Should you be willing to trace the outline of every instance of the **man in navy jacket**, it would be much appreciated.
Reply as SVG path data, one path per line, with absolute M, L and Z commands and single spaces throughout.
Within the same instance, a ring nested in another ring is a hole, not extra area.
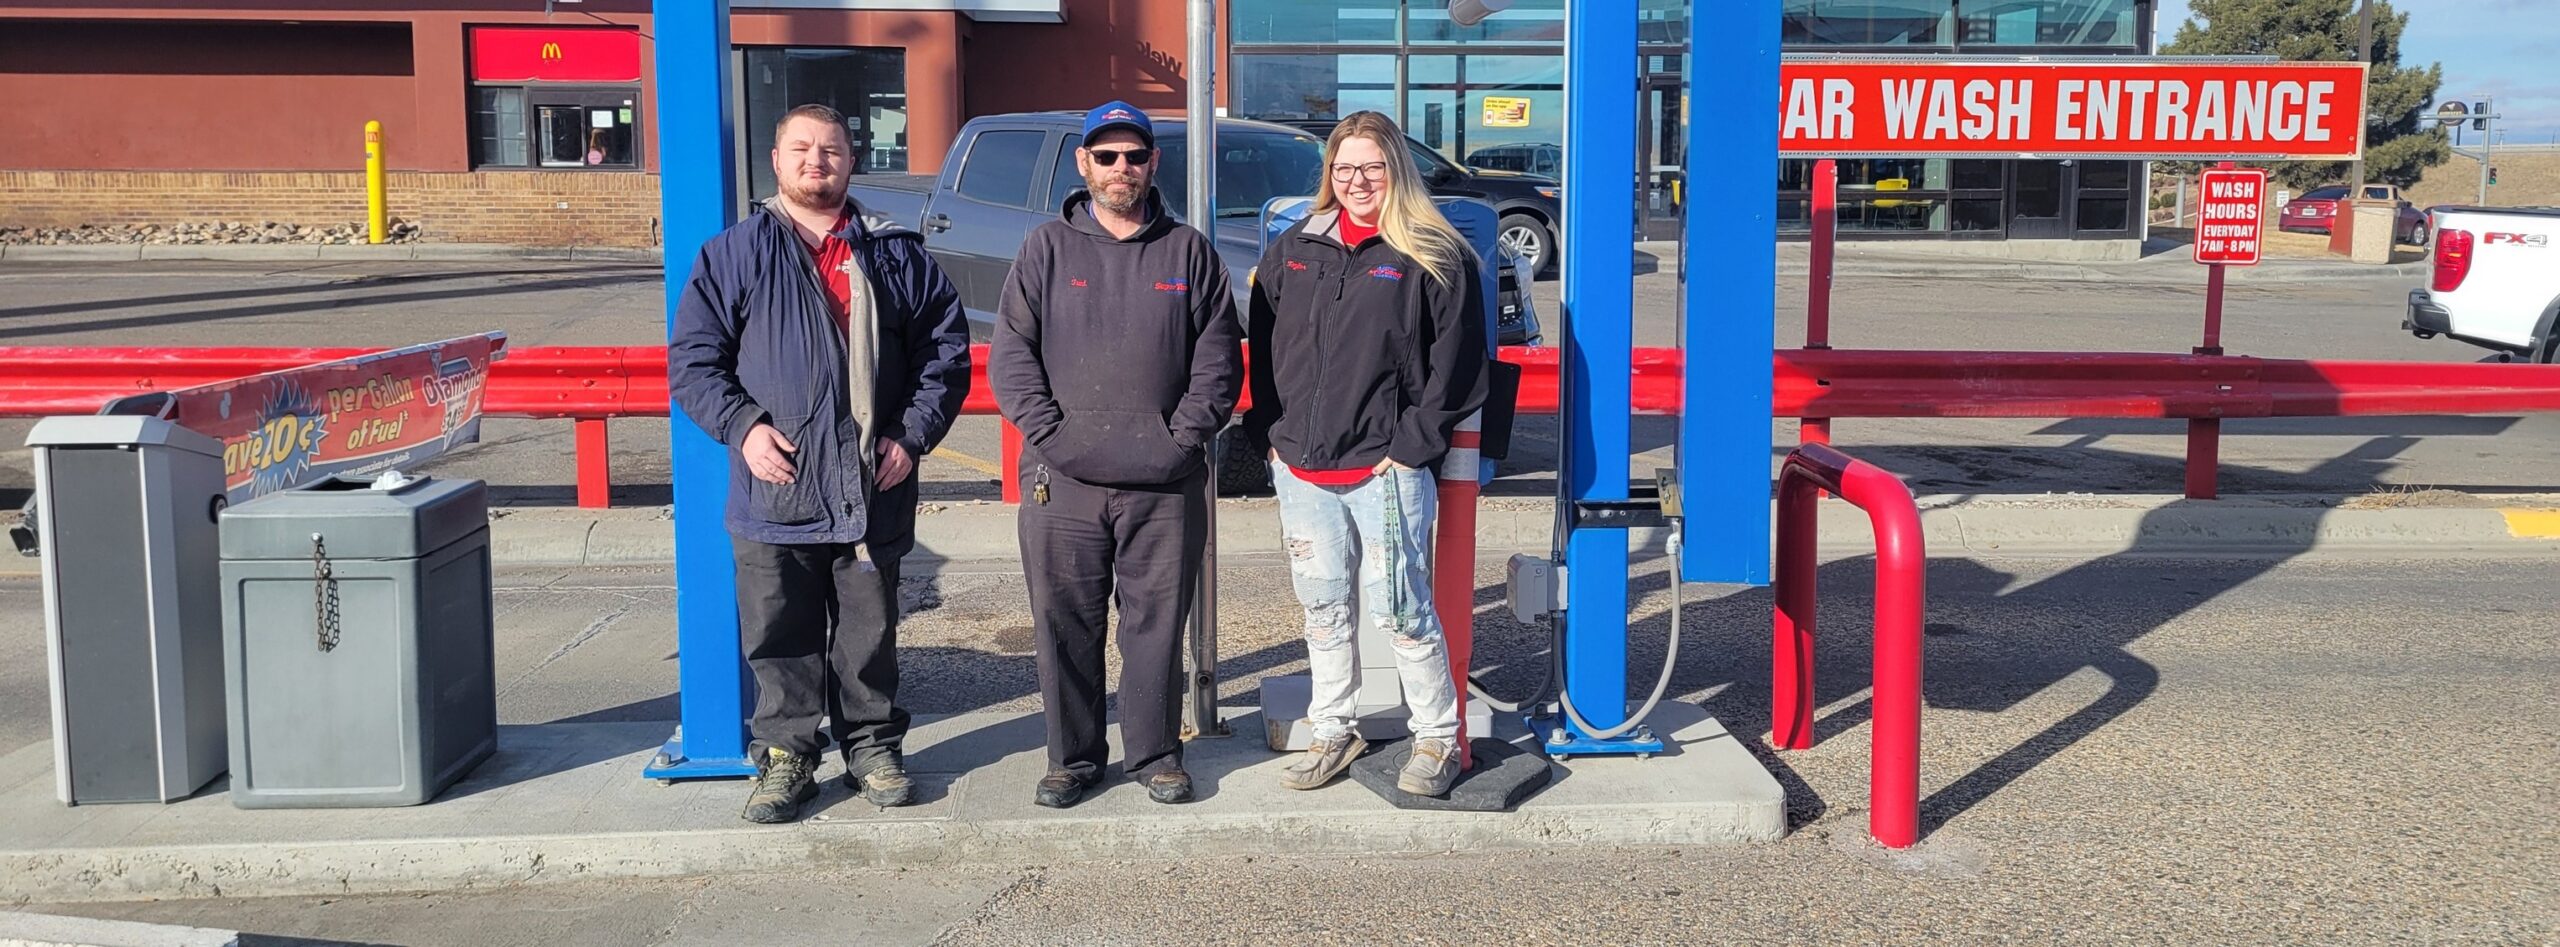
M 829 740 L 818 732 L 820 715 L 828 716 L 849 784 L 876 806 L 899 806 L 913 801 L 901 754 L 910 716 L 895 704 L 899 558 L 910 549 L 917 502 L 916 462 L 946 435 L 970 385 L 968 329 L 958 293 L 913 231 L 867 214 L 846 194 L 854 156 L 843 115 L 813 104 L 787 112 L 777 128 L 773 160 L 780 193 L 703 246 L 677 308 L 668 355 L 673 398 L 689 418 L 732 449 L 725 522 L 734 544 L 743 652 L 758 687 L 751 725 L 759 776 L 743 815 L 754 822 L 791 822 L 817 793 L 813 771 Z

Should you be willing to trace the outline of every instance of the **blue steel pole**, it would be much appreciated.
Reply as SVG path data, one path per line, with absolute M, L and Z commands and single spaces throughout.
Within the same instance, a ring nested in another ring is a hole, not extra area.
M 643 775 L 663 779 L 752 775 L 746 751 L 749 690 L 738 631 L 733 552 L 722 522 L 728 475 L 727 448 L 676 410 L 670 419 L 674 501 L 680 728 Z M 662 210 L 665 295 L 669 325 L 700 246 L 734 222 L 737 200 L 736 129 L 731 110 L 729 3 L 725 0 L 655 0 L 656 105 Z
M 1713 10 L 1701 3 L 1690 19 L 1689 98 L 1686 157 L 1692 196 L 1710 168 L 1719 194 L 1714 213 L 1689 212 L 1684 222 L 1680 343 L 1684 353 L 1683 402 L 1676 458 L 1685 510 L 1683 576 L 1686 581 L 1766 585 L 1770 576 L 1770 465 L 1775 295 L 1780 66 L 1780 11 L 1775 0 L 1754 0 Z
M 1573 248 L 1562 262 L 1565 345 L 1561 368 L 1570 422 L 1568 497 L 1574 502 L 1627 499 L 1630 461 L 1633 236 L 1638 69 L 1636 0 L 1571 0 L 1567 11 L 1564 224 L 1561 246 Z M 1568 534 L 1563 684 L 1588 724 L 1605 730 L 1626 721 L 1629 535 L 1620 529 L 1576 528 Z

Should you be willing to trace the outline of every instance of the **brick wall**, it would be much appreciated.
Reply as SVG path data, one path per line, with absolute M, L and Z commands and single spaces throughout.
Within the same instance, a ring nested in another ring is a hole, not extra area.
M 324 226 L 363 221 L 366 207 L 363 174 L 334 172 L 204 172 L 0 171 L 0 228 L 233 221 Z M 655 247 L 660 242 L 658 178 L 655 174 L 564 172 L 387 173 L 385 182 L 389 218 L 419 223 L 422 241 L 542 246 Z

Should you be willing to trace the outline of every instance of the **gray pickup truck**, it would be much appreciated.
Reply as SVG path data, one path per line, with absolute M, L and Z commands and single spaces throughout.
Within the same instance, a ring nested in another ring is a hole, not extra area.
M 1083 184 L 1074 159 L 1082 140 L 1082 113 L 1055 112 L 986 116 L 967 122 L 938 175 L 856 175 L 851 192 L 866 208 L 915 228 L 956 284 L 978 337 L 989 334 L 1009 268 L 1029 231 L 1057 215 L 1067 196 Z M 1218 125 L 1220 158 L 1214 235 L 1241 313 L 1246 310 L 1247 277 L 1260 255 L 1260 215 L 1271 198 L 1311 195 L 1319 181 L 1323 142 L 1298 128 L 1223 118 Z M 1537 321 L 1524 290 L 1531 277 L 1508 252 L 1499 276 L 1498 344 L 1529 344 L 1538 338 Z M 1160 152 L 1157 187 L 1178 214 L 1186 192 L 1188 142 L 1181 118 L 1157 118 L 1155 125 Z

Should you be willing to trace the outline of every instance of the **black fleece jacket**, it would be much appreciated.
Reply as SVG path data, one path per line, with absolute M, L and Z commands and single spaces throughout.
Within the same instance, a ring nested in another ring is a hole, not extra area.
M 1410 468 L 1430 467 L 1447 452 L 1453 430 L 1487 400 L 1486 344 L 1478 263 L 1467 256 L 1453 285 L 1443 285 L 1377 235 L 1349 248 L 1338 241 L 1338 211 L 1300 221 L 1268 246 L 1258 265 L 1250 302 L 1251 404 L 1243 423 L 1256 442 L 1277 451 L 1279 461 L 1303 470 L 1336 470 L 1371 467 L 1384 457 Z
M 1156 191 L 1148 195 L 1149 224 L 1127 239 L 1115 238 L 1093 217 L 1087 192 L 1072 193 L 1057 218 L 1029 234 L 1007 278 L 990 352 L 989 380 L 1002 414 L 1021 431 L 1036 464 L 1083 482 L 1111 486 L 1167 485 L 1183 481 L 1204 462 L 1204 446 L 1228 422 L 1242 383 L 1241 331 L 1224 268 L 1209 237 L 1170 220 Z

